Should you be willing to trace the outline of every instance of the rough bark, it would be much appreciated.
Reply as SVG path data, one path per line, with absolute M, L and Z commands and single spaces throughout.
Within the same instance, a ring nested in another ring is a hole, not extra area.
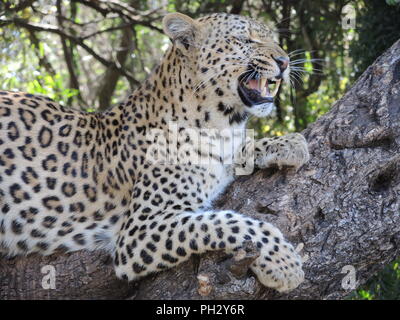
M 312 160 L 296 173 L 290 170 L 279 171 L 272 169 L 257 171 L 253 175 L 240 177 L 215 204 L 219 208 L 228 208 L 269 221 L 278 226 L 292 242 L 303 246 L 302 254 L 306 259 L 304 266 L 306 280 L 299 288 L 288 294 L 279 294 L 273 290 L 263 288 L 250 273 L 246 273 L 248 263 L 258 254 L 249 243 L 247 249 L 240 253 L 241 257 L 230 257 L 220 252 L 209 253 L 195 257 L 174 269 L 148 277 L 137 283 L 128 285 L 115 277 L 109 259 L 100 252 L 78 252 L 66 255 L 55 255 L 48 257 L 33 256 L 0 261 L 0 299 L 38 298 L 43 299 L 93 299 L 97 298 L 110 299 L 204 299 L 339 299 L 347 295 L 351 289 L 344 289 L 341 283 L 346 274 L 341 273 L 344 266 L 353 266 L 356 272 L 357 286 L 363 283 L 384 265 L 393 260 L 400 253 L 400 149 L 400 41 L 398 41 L 371 66 L 366 71 L 344 97 L 335 103 L 331 110 L 303 132 L 309 142 Z M 41 286 L 42 276 L 40 268 L 46 264 L 57 267 L 56 290 L 43 290 Z

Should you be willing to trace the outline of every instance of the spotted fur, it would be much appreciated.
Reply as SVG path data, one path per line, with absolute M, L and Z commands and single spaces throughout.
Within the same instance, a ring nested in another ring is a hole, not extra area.
M 263 25 L 248 18 L 225 14 L 214 14 L 195 20 L 180 14 L 170 14 L 163 20 L 165 33 L 172 39 L 173 43 L 160 64 L 143 84 L 121 104 L 103 113 L 87 113 L 65 108 L 48 98 L 25 93 L 0 91 L 0 249 L 9 255 L 37 252 L 47 255 L 59 251 L 106 248 L 113 255 L 116 274 L 123 279 L 133 280 L 153 272 L 170 268 L 189 258 L 191 254 L 214 250 L 236 251 L 247 240 L 253 241 L 262 252 L 251 268 L 264 285 L 283 291 L 295 288 L 303 279 L 300 258 L 278 229 L 269 224 L 232 211 L 215 211 L 210 208 L 211 201 L 233 180 L 232 166 L 224 164 L 218 155 L 212 154 L 216 161 L 211 165 L 188 163 L 148 163 L 145 155 L 154 142 L 147 135 L 155 128 L 167 134 L 169 122 L 175 122 L 180 132 L 189 128 L 222 130 L 226 128 L 244 130 L 248 114 L 262 115 L 267 111 L 243 105 L 237 91 L 238 77 L 245 72 L 249 64 L 270 78 L 280 74 L 285 79 L 289 70 L 282 73 L 273 56 L 288 56 L 273 40 L 271 31 Z M 255 163 L 261 167 L 273 164 L 300 166 L 308 159 L 307 145 L 302 135 L 294 134 L 273 140 L 266 138 L 255 143 Z

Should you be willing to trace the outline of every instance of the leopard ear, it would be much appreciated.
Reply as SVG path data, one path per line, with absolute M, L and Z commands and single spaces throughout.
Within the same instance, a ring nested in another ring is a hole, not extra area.
M 196 35 L 198 31 L 197 23 L 191 18 L 183 14 L 179 13 L 170 13 L 163 18 L 163 27 L 165 34 L 169 36 L 172 41 L 183 51 L 186 51 L 193 47 L 196 39 Z

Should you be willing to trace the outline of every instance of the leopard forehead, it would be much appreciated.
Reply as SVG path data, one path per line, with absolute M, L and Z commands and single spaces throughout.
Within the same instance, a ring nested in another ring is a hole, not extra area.
M 266 25 L 258 21 L 251 18 L 232 14 L 220 13 L 208 15 L 200 18 L 196 20 L 200 25 L 204 35 L 211 40 L 222 40 L 222 37 L 247 37 L 252 40 L 259 42 L 275 42 L 275 33 Z

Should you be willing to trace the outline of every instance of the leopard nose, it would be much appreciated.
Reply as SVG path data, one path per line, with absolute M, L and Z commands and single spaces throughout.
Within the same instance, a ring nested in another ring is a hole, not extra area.
M 276 62 L 282 74 L 285 70 L 286 70 L 289 64 L 289 59 L 287 57 L 279 56 L 281 57 L 273 58 Z

